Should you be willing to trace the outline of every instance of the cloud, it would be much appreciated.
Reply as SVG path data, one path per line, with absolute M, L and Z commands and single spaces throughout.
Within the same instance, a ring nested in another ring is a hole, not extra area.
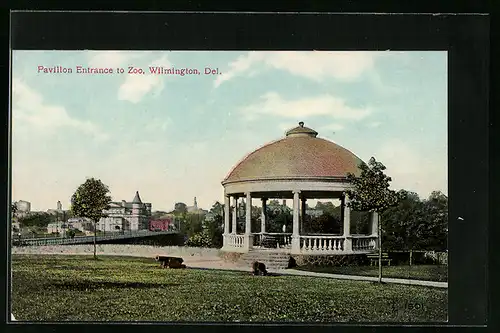
M 389 141 L 380 146 L 374 155 L 377 160 L 381 162 L 387 167 L 386 174 L 392 178 L 392 187 L 395 189 L 404 189 L 416 192 L 423 198 L 427 198 L 432 191 L 437 190 L 447 193 L 447 175 L 448 171 L 446 154 L 429 156 L 429 154 L 424 154 L 410 147 L 409 145 L 398 139 Z
M 370 122 L 372 123 L 368 123 L 366 126 L 371 128 L 375 128 L 380 126 L 383 123 L 379 122 Z
M 235 77 L 244 75 L 251 76 L 255 75 L 259 70 L 258 65 L 261 65 L 260 71 L 270 68 L 281 70 L 288 72 L 294 75 L 304 77 L 312 80 L 319 81 L 329 77 L 344 81 L 351 81 L 356 79 L 374 67 L 374 58 L 380 53 L 357 51 L 353 52 L 335 51 L 276 51 L 272 52 L 266 51 L 252 51 L 247 54 L 239 57 L 233 62 L 229 64 L 228 69 L 222 75 L 218 76 L 214 82 L 216 88 L 224 82 L 229 80 Z
M 319 128 L 320 131 L 323 132 L 328 132 L 333 131 L 333 132 L 342 130 L 343 128 L 344 130 L 344 126 L 340 124 L 332 123 Z
M 172 122 L 171 118 L 166 118 L 162 119 L 158 117 L 154 117 L 150 119 L 148 126 L 147 126 L 150 131 L 159 131 L 164 132 L 171 126 Z
M 291 122 L 286 122 L 278 124 L 279 129 L 285 132 L 293 128 L 297 127 L 297 123 L 292 122 L 290 121 Z
M 43 97 L 40 93 L 29 87 L 22 79 L 13 79 L 12 86 L 12 97 L 13 105 L 12 109 L 13 119 L 13 123 L 16 129 L 22 129 L 23 125 L 29 127 L 29 130 L 37 130 L 51 133 L 55 129 L 63 127 L 67 127 L 75 129 L 92 136 L 98 140 L 105 140 L 109 137 L 89 121 L 79 120 L 71 117 L 63 106 L 57 105 L 50 105 L 43 101 Z
M 240 110 L 248 120 L 254 120 L 260 116 L 267 115 L 273 115 L 285 118 L 293 118 L 298 121 L 308 117 L 317 116 L 329 116 L 336 119 L 355 120 L 359 120 L 364 118 L 370 114 L 371 110 L 368 108 L 357 108 L 349 107 L 342 98 L 329 95 L 323 95 L 292 100 L 285 100 L 278 94 L 274 92 L 270 92 L 260 97 L 260 101 L 250 106 L 244 107 Z
M 124 74 L 126 77 L 125 81 L 120 87 L 118 91 L 118 99 L 128 101 L 135 104 L 141 101 L 146 94 L 153 90 L 158 94 L 163 88 L 163 76 L 150 74 L 148 68 L 144 68 L 145 74 Z M 166 56 L 162 56 L 162 57 L 152 62 L 149 66 L 157 66 L 170 67 L 171 65 Z

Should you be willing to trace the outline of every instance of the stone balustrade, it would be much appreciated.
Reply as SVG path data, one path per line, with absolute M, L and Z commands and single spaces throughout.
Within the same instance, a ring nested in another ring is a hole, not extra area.
M 300 252 L 303 254 L 333 254 L 342 253 L 344 250 L 344 236 L 320 235 L 309 235 L 307 236 L 300 236 Z
M 316 255 L 320 254 L 327 255 L 331 254 L 366 253 L 377 249 L 377 236 L 355 235 L 344 236 L 338 235 L 300 235 L 299 250 L 292 250 L 292 233 L 256 233 L 251 235 L 239 234 L 228 234 L 224 235 L 224 250 L 238 252 L 245 252 L 250 248 L 291 250 L 293 254 Z
M 254 235 L 254 247 L 259 248 L 290 248 L 291 244 L 292 234 L 290 233 L 258 233 Z
M 237 251 L 239 250 L 243 250 L 245 247 L 245 235 L 241 234 L 225 234 L 224 237 L 224 243 L 227 248 L 229 248 L 233 249 Z
M 372 251 L 377 249 L 377 237 L 375 236 L 358 235 L 356 236 L 352 236 L 352 247 L 353 251 Z

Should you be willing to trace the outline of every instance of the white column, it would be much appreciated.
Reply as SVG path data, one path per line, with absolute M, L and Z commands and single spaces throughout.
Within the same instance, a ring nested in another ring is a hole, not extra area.
M 378 213 L 376 212 L 372 212 L 370 213 L 371 217 L 371 226 L 370 231 L 372 236 L 377 236 L 378 234 Z
M 295 254 L 299 254 L 300 252 L 300 245 L 299 222 L 299 217 L 300 201 L 299 194 L 300 196 L 300 191 L 293 191 L 293 223 L 292 240 L 292 244 L 291 253 Z
M 246 194 L 246 207 L 245 211 L 246 215 L 245 224 L 245 234 L 247 235 L 251 234 L 251 213 L 252 203 L 251 194 L 252 193 L 248 192 Z
M 377 212 L 372 212 L 371 215 L 371 236 L 372 236 L 376 237 L 374 243 L 374 249 L 378 249 L 379 248 L 378 233 L 378 228 L 379 220 L 378 222 L 379 216 Z
M 253 236 L 251 233 L 251 214 L 252 202 L 251 193 L 247 191 L 246 196 L 246 207 L 245 211 L 246 215 L 245 224 L 245 228 L 244 247 L 247 252 L 253 247 Z
M 267 203 L 267 199 L 263 198 L 262 201 L 262 205 L 261 222 L 261 233 L 265 233 L 266 231 L 266 215 Z
M 344 251 L 347 252 L 352 252 L 352 238 L 350 234 L 350 209 L 348 205 L 349 201 L 347 194 L 346 193 L 344 200 L 343 228 L 344 246 Z
M 238 199 L 235 195 L 233 198 L 233 205 L 234 203 L 233 211 L 232 228 L 232 234 L 236 234 L 237 228 L 237 215 L 238 203 Z
M 302 233 L 303 231 L 305 218 L 306 216 L 306 200 L 307 200 L 304 196 L 301 200 L 301 211 L 300 228 L 300 232 Z
M 225 195 L 224 200 L 224 233 L 225 235 L 229 234 L 230 220 L 230 200 L 229 196 Z

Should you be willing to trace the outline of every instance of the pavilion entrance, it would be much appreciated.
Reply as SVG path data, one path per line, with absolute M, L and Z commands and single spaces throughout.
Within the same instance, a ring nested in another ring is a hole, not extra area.
M 225 214 L 224 251 L 247 252 L 254 248 L 262 250 L 269 249 L 297 254 L 339 254 L 368 253 L 377 249 L 377 228 L 378 218 L 375 212 L 370 214 L 369 234 L 363 235 L 350 233 L 351 210 L 347 205 L 348 197 L 341 192 L 297 191 L 273 193 L 260 192 L 241 194 L 234 194 L 226 197 L 225 204 L 226 209 Z M 341 203 L 342 234 L 315 234 L 303 233 L 302 229 L 306 216 L 307 199 L 340 199 Z M 293 199 L 292 220 L 292 232 L 267 232 L 267 204 L 269 200 L 274 198 L 287 199 Z M 260 220 L 260 232 L 252 232 L 251 227 L 251 207 L 253 199 L 260 199 L 262 210 Z M 238 210 L 238 204 L 241 199 L 245 200 L 245 222 L 243 232 L 237 232 Z

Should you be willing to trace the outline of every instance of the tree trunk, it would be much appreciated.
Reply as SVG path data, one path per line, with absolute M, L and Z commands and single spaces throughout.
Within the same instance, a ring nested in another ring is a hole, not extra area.
M 411 249 L 410 248 L 409 259 L 409 266 L 413 265 L 412 264 L 412 254 L 413 250 Z
M 96 250 L 96 238 L 97 228 L 97 224 L 98 223 L 94 222 L 94 259 L 97 259 Z
M 380 218 L 380 214 L 377 214 L 378 224 L 378 236 L 379 254 L 379 263 L 378 261 L 379 267 L 379 283 L 383 282 L 382 281 L 382 250 L 381 233 Z

